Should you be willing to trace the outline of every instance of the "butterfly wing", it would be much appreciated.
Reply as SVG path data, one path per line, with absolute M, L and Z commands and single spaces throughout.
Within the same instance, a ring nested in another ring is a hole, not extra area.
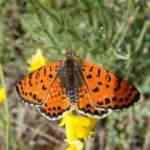
M 139 95 L 140 95 L 137 89 L 133 86 L 129 84 L 126 80 L 122 80 L 119 78 L 114 74 L 108 71 L 101 67 L 97 66 L 97 65 L 86 62 L 83 63 L 82 72 L 84 77 L 85 83 L 85 85 L 84 85 L 80 88 L 79 93 L 82 93 L 82 88 L 87 89 L 86 93 L 85 95 L 81 94 L 83 96 L 78 100 L 78 105 L 79 109 L 85 112 L 90 111 L 88 112 L 92 114 L 96 114 L 98 110 L 102 108 L 106 110 L 111 109 L 120 109 L 125 108 L 131 105 L 136 101 L 139 99 Z M 90 110 L 95 109 L 92 111 Z
M 20 95 L 24 100 L 26 102 L 30 104 L 35 104 L 40 112 L 49 119 L 51 120 L 55 120 L 59 118 L 63 113 L 64 112 L 70 108 L 70 103 L 68 98 L 65 93 L 66 93 L 64 88 L 61 85 L 59 77 L 58 78 L 57 74 L 59 70 L 62 65 L 62 62 L 56 62 L 54 63 L 50 63 L 42 67 L 36 71 L 28 75 L 18 82 L 17 86 L 17 90 Z
M 48 119 L 53 120 L 59 119 L 65 111 L 69 110 L 71 105 L 70 106 L 70 102 L 68 96 L 66 94 L 65 88 L 61 86 L 61 82 L 59 78 L 59 76 L 52 85 L 51 85 L 49 93 L 50 93 L 48 97 L 47 98 L 47 99 L 42 105 L 38 106 L 38 109 L 42 114 L 44 116 Z
M 106 109 L 102 107 L 97 109 L 97 107 L 94 102 L 93 99 L 92 95 L 91 97 L 90 89 L 86 86 L 88 85 L 83 85 L 83 86 L 79 88 L 79 92 L 78 97 L 79 95 L 79 99 L 77 103 L 77 105 L 79 110 L 79 114 L 80 113 L 84 115 L 87 114 L 85 115 L 92 116 L 90 115 L 97 117 L 103 118 L 110 114 L 112 112 L 111 109 L 108 108 Z
M 54 80 L 59 69 L 61 65 L 61 62 L 57 62 L 53 63 L 50 63 L 42 67 L 26 76 L 21 80 L 17 83 L 16 87 L 19 94 L 23 99 L 25 103 L 26 102 L 32 104 L 42 104 L 47 98 L 49 91 L 50 85 Z

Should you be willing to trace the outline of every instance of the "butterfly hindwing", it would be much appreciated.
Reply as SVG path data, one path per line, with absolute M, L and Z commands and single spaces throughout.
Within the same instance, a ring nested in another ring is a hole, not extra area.
M 129 84 L 128 83 L 126 80 L 122 80 L 117 77 L 117 76 L 101 67 L 97 66 L 97 65 L 86 62 L 83 63 L 82 71 L 87 87 L 88 91 L 87 92 L 84 96 L 88 94 L 89 99 L 87 102 L 87 98 L 80 98 L 78 102 L 79 108 L 80 109 L 85 109 L 89 106 L 90 108 L 87 109 L 90 109 L 95 109 L 95 113 L 93 110 L 92 114 L 97 113 L 97 109 L 101 108 L 110 109 L 118 109 L 125 108 L 131 105 L 136 101 L 137 101 L 139 97 L 139 93 L 137 89 L 133 86 Z
M 87 86 L 85 85 L 83 85 L 79 90 L 79 99 L 77 103 L 79 111 L 79 113 L 90 116 L 92 115 L 93 116 L 102 118 L 107 116 L 109 113 L 110 115 L 111 109 L 99 108 L 97 108 L 95 104 L 93 102 L 91 95 Z
M 59 68 L 60 68 L 61 63 L 60 62 L 56 62 L 54 63 L 50 63 L 42 67 L 26 76 L 21 80 L 17 83 L 17 90 L 19 94 L 24 100 L 26 102 L 32 104 L 42 104 L 46 99 L 49 92 L 50 85 L 53 81 L 55 78 Z
M 51 120 L 55 120 L 60 118 L 64 112 L 70 109 L 70 102 L 68 97 L 67 97 L 65 89 L 61 86 L 60 80 L 58 77 L 53 83 L 51 86 L 49 93 L 50 93 L 49 95 L 45 101 L 42 105 L 38 106 L 39 111 L 47 118 Z

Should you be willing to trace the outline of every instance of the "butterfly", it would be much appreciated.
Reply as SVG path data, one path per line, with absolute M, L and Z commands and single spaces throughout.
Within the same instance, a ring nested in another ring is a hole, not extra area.
M 98 66 L 87 61 L 78 59 L 78 58 L 74 51 L 71 50 L 66 52 L 66 56 L 65 60 L 58 61 L 46 64 L 46 65 L 31 73 L 18 82 L 16 86 L 18 92 L 25 102 L 35 105 L 39 112 L 51 120 L 56 120 L 62 117 L 64 112 L 70 110 L 74 110 L 82 114 L 86 115 L 90 115 L 98 117 L 101 117 L 106 115 L 113 110 L 126 108 L 130 106 L 135 102 L 139 100 L 140 94 L 138 90 L 134 86 L 129 84 L 127 80 L 123 80 L 118 77 L 113 73 L 107 70 L 100 66 Z

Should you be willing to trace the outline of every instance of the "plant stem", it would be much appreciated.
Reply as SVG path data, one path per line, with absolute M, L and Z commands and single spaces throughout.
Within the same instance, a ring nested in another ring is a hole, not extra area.
M 5 127 L 6 131 L 5 132 L 6 136 L 5 134 L 5 146 L 6 150 L 9 150 L 9 142 L 10 144 L 9 139 L 10 124 L 10 119 L 8 105 L 8 101 L 6 100 L 4 104 L 4 107 L 5 121 L 6 122 Z M 6 89 L 6 88 L 3 72 L 2 66 L 0 63 L 0 78 L 2 85 L 2 87 Z

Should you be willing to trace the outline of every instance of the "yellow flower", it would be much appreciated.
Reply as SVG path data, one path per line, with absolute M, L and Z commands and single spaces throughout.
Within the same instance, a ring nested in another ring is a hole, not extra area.
M 5 87 L 4 78 L 2 66 L 0 63 L 0 84 L 1 82 L 0 87 L 0 103 L 4 102 L 5 101 L 7 96 L 6 95 L 6 91 Z
M 67 138 L 66 141 L 67 141 L 69 146 L 68 146 L 66 150 L 82 150 L 84 148 L 84 144 L 83 142 L 90 136 L 94 134 L 94 131 L 93 131 L 95 128 L 97 120 L 95 118 L 82 116 L 77 114 L 74 112 L 65 112 L 63 118 L 60 123 L 60 126 L 65 126 L 66 138 Z
M 74 112 L 66 112 L 64 115 L 63 119 L 62 119 L 60 124 L 61 126 L 65 126 L 66 132 L 66 134 L 67 140 L 71 141 L 79 139 L 86 139 L 86 138 L 94 133 L 93 130 L 95 127 L 96 123 L 96 119 L 91 117 L 87 117 L 75 114 Z
M 40 49 L 37 49 L 36 53 L 33 55 L 32 56 L 28 61 L 27 59 L 27 61 L 29 65 L 29 70 L 30 72 L 36 70 L 42 66 L 46 64 L 47 60 L 46 59 L 43 55 Z
M 77 141 L 70 142 L 69 145 L 66 150 L 82 150 L 84 146 L 83 142 L 79 141 L 81 140 L 75 140 Z
M 6 99 L 6 89 L 4 87 L 0 87 L 0 103 L 4 102 Z

